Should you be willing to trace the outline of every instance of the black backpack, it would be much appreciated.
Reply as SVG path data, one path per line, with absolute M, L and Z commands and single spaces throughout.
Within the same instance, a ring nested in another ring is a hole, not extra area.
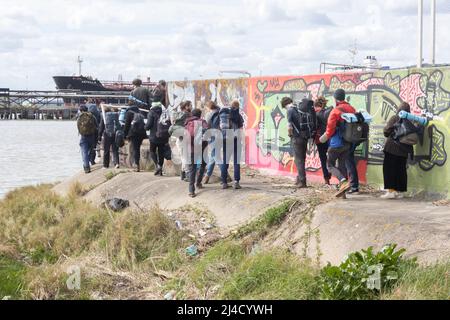
M 421 130 L 413 124 L 410 120 L 406 119 L 400 119 L 394 126 L 394 130 L 392 138 L 397 141 L 403 144 L 410 145 L 412 146 L 417 144 L 420 138 L 419 134 Z
M 131 136 L 142 136 L 146 135 L 145 124 L 144 120 L 144 116 L 139 112 L 134 112 L 134 116 L 132 121 L 131 124 L 130 130 L 131 132 Z
M 300 136 L 306 139 L 314 138 L 316 134 L 317 130 L 317 120 L 315 111 L 312 107 L 302 111 L 299 106 L 294 106 L 297 115 L 298 123 L 300 127 L 298 129 L 296 125 L 297 124 L 293 124 L 294 128 Z
M 342 135 L 343 139 L 347 142 L 354 144 L 359 144 L 363 142 L 368 140 L 369 132 L 369 125 L 365 121 L 363 115 L 358 111 L 355 115 L 358 121 L 350 123 L 344 122 L 344 125 Z
M 163 111 L 163 112 L 156 121 L 156 136 L 157 138 L 168 139 L 170 136 L 169 130 L 171 126 L 171 123 L 168 115 L 168 111 Z M 166 112 L 167 114 L 164 113 Z
M 317 129 L 320 135 L 322 135 L 326 132 L 327 122 L 330 114 L 333 109 L 334 108 L 330 107 L 328 108 L 323 108 L 318 112 L 316 113 L 317 123 Z

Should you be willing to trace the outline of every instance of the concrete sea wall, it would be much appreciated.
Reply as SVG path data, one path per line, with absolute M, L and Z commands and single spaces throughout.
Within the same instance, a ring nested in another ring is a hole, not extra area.
M 357 153 L 359 175 L 362 182 L 375 185 L 383 185 L 382 169 L 384 137 L 382 131 L 387 120 L 394 114 L 402 101 L 409 102 L 415 115 L 425 114 L 433 118 L 426 129 L 423 141 L 415 147 L 414 159 L 409 162 L 408 175 L 409 189 L 450 197 L 450 166 L 447 160 L 447 154 L 450 149 L 450 66 L 418 69 L 401 69 L 371 72 L 363 72 L 291 76 L 256 77 L 241 79 L 226 79 L 170 82 L 168 90 L 170 105 L 175 108 L 182 100 L 191 100 L 196 107 L 203 108 L 205 101 L 214 100 L 220 105 L 229 105 L 233 99 L 240 100 L 247 130 L 247 161 L 253 168 L 266 169 L 273 174 L 295 175 L 296 171 L 293 159 L 293 155 L 286 129 L 287 123 L 285 110 L 280 109 L 280 101 L 286 95 L 298 100 L 305 97 L 313 99 L 320 95 L 327 97 L 331 106 L 333 102 L 332 94 L 338 87 L 347 90 L 347 99 L 357 109 L 365 109 L 375 118 L 371 126 L 369 141 L 358 148 Z M 321 180 L 320 163 L 316 147 L 311 144 L 307 160 L 308 175 L 310 180 Z

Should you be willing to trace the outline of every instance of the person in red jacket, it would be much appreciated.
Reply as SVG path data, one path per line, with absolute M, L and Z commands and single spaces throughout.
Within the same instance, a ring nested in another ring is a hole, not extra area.
M 330 145 L 328 151 L 328 160 L 327 165 L 328 169 L 339 181 L 339 191 L 345 191 L 349 189 L 350 185 L 347 179 L 346 159 L 347 159 L 351 145 L 342 138 L 342 133 L 344 121 L 341 117 L 342 114 L 347 113 L 356 113 L 356 111 L 345 99 L 346 93 L 342 88 L 335 91 L 334 96 L 336 103 L 336 107 L 332 110 L 328 119 L 326 132 L 319 139 L 322 144 L 330 140 Z M 336 166 L 336 161 L 339 164 Z

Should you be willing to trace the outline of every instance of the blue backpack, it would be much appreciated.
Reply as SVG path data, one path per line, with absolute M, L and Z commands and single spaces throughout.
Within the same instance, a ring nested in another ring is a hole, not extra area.
M 331 137 L 330 142 L 329 148 L 334 149 L 340 148 L 344 146 L 345 142 L 343 138 L 343 133 L 345 124 L 342 123 L 342 124 L 337 125 L 335 134 Z

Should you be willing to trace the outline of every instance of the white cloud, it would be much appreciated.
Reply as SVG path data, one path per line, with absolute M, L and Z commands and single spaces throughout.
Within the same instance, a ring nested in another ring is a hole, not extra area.
M 380 62 L 395 67 L 414 64 L 416 52 L 416 1 L 336 0 L 227 0 L 220 1 L 196 0 L 192 1 L 170 0 L 166 1 L 146 0 L 121 1 L 117 0 L 70 0 L 64 1 L 2 0 L 2 16 L 0 26 L 0 87 L 24 88 L 28 74 L 28 86 L 37 89 L 52 89 L 54 85 L 51 76 L 58 74 L 72 74 L 77 72 L 76 57 L 80 54 L 84 58 L 83 73 L 102 79 L 115 79 L 119 73 L 126 79 L 150 75 L 152 79 L 215 78 L 220 70 L 246 70 L 255 75 L 263 74 L 316 73 L 321 61 L 350 63 L 349 48 L 356 39 L 359 51 L 356 62 L 361 62 L 366 55 L 376 55 Z M 450 61 L 450 46 L 445 37 L 450 27 L 450 7 L 443 1 L 438 1 L 438 30 L 437 57 L 439 62 Z M 428 17 L 425 24 L 428 37 Z M 430 40 L 426 37 L 426 48 Z M 429 53 L 425 51 L 425 59 Z

